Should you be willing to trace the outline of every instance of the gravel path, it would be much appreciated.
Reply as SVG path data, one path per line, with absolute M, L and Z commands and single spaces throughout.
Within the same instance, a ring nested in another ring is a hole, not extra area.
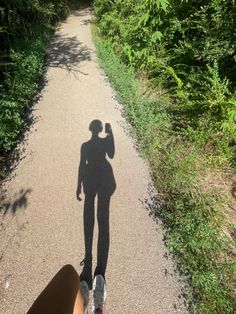
M 61 26 L 53 38 L 49 52 L 47 76 L 47 84 L 40 99 L 34 107 L 33 116 L 36 121 L 29 132 L 27 141 L 21 148 L 23 157 L 13 175 L 5 184 L 10 202 L 6 214 L 0 217 L 0 313 L 25 313 L 40 292 L 60 268 L 67 263 L 72 264 L 80 274 L 81 270 L 80 263 L 84 256 L 83 204 L 84 194 L 80 203 L 76 198 L 76 192 L 81 145 L 90 139 L 91 135 L 88 126 L 92 120 L 97 119 L 112 126 L 115 144 L 115 154 L 113 159 L 109 159 L 116 182 L 116 189 L 111 198 L 110 207 L 110 247 L 106 275 L 108 293 L 107 310 L 109 314 L 128 313 L 187 313 L 180 297 L 180 288 L 174 272 L 171 259 L 166 257 L 166 250 L 162 241 L 163 235 L 161 231 L 157 232 L 157 224 L 150 218 L 143 202 L 148 196 L 148 188 L 151 182 L 147 165 L 139 156 L 132 141 L 123 128 L 124 120 L 121 116 L 120 106 L 115 99 L 113 92 L 97 62 L 90 30 L 91 14 L 89 9 L 84 9 L 71 16 Z M 94 264 L 96 257 L 97 222 L 95 222 L 95 230 L 93 246 Z

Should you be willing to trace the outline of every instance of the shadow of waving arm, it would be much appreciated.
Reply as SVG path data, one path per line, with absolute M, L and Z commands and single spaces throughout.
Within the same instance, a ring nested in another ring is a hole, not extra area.
M 106 130 L 105 130 L 107 134 L 106 141 L 106 152 L 109 158 L 113 159 L 115 154 L 115 147 L 113 134 L 111 126 L 108 122 L 106 125 Z

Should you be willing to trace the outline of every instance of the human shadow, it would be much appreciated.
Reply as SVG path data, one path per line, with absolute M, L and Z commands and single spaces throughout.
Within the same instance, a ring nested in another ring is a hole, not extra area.
M 99 137 L 99 133 L 103 130 L 103 126 L 101 120 L 93 120 L 90 124 L 89 129 L 92 134 L 91 139 L 87 142 L 83 143 L 81 147 L 81 156 L 78 174 L 77 199 L 81 200 L 81 189 L 82 185 L 85 196 L 83 217 L 84 221 L 84 232 L 85 254 L 83 271 L 80 275 L 80 280 L 86 280 L 91 290 L 92 284 L 92 248 L 94 228 L 95 204 L 95 198 L 97 195 L 97 214 L 98 230 L 97 253 L 97 264 L 93 275 L 102 274 L 105 278 L 105 273 L 107 265 L 110 241 L 109 228 L 109 215 L 110 199 L 116 188 L 115 180 L 112 168 L 106 157 L 114 158 L 115 150 L 114 139 L 110 123 L 106 123 L 105 127 L 106 137 L 104 138 Z
M 65 36 L 67 35 L 56 34 L 53 38 L 51 42 L 48 50 L 48 54 L 46 62 L 46 66 L 64 69 L 73 74 L 76 75 L 78 72 L 82 74 L 87 75 L 86 73 L 82 72 L 79 68 L 79 63 L 83 61 L 90 61 L 91 59 L 90 50 L 78 40 L 76 36 L 71 37 Z

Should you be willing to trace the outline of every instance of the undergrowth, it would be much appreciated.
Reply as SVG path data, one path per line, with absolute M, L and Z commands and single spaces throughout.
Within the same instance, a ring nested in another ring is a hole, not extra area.
M 89 2 L 81 0 L 49 0 L 45 1 L 39 0 L 25 0 L 21 1 L 13 0 L 2 0 L 0 6 L 0 40 L 1 44 L 0 49 L 0 157 L 5 156 L 13 149 L 18 140 L 20 133 L 24 130 L 26 113 L 30 101 L 38 89 L 39 79 L 43 76 L 44 59 L 46 52 L 46 45 L 58 22 L 62 20 L 74 9 Z
M 139 80 L 135 78 L 136 74 L 133 68 L 125 64 L 114 50 L 113 46 L 110 41 L 103 38 L 96 29 L 93 34 L 99 61 L 116 92 L 118 100 L 123 104 L 124 114 L 132 126 L 133 133 L 138 140 L 141 150 L 147 157 L 151 165 L 155 186 L 163 201 L 164 207 L 154 209 L 157 215 L 162 219 L 167 233 L 166 242 L 169 249 L 173 254 L 179 269 L 187 278 L 189 285 L 185 291 L 190 311 L 200 313 L 235 313 L 236 309 L 233 294 L 236 277 L 236 264 L 230 253 L 230 246 L 235 245 L 222 235 L 221 228 L 223 221 L 219 209 L 224 203 L 224 196 L 217 190 L 210 188 L 203 190 L 199 189 L 199 178 L 204 171 L 213 164 L 219 165 L 222 160 L 214 157 L 211 163 L 209 156 L 204 156 L 200 143 L 201 139 L 194 143 L 193 139 L 196 134 L 193 129 L 189 130 L 191 137 L 179 133 L 177 128 L 173 128 L 173 102 L 168 95 L 161 93 L 157 96 L 149 92 L 149 96 L 141 96 L 143 88 Z M 220 93 L 216 85 L 214 93 Z
M 12 63 L 14 63 L 14 67 L 12 70 L 5 74 L 5 80 L 4 80 L 0 95 L 1 98 L 0 103 L 0 148 L 2 153 L 8 151 L 16 144 L 18 135 L 24 127 L 25 125 L 23 114 L 28 104 L 30 98 L 36 93 L 38 86 L 37 80 L 43 75 L 43 65 L 45 50 L 46 38 L 30 39 L 23 45 L 25 46 L 18 49 L 12 48 L 9 53 Z
M 118 0 L 94 0 L 94 5 L 97 24 L 102 35 L 109 40 L 112 47 L 124 63 L 132 66 L 139 75 L 147 79 L 151 88 L 153 87 L 161 92 L 166 91 L 172 98 L 171 104 L 168 108 L 168 112 L 174 119 L 172 126 L 175 131 L 181 132 L 181 136 L 202 148 L 210 143 L 217 158 L 212 159 L 215 165 L 222 165 L 226 161 L 235 167 L 236 135 L 236 103 L 235 99 L 236 41 L 235 23 L 236 19 L 236 6 L 232 0 L 203 0 L 199 1 L 191 0 L 186 1 L 150 0 L 137 1 L 133 0 L 122 1 Z

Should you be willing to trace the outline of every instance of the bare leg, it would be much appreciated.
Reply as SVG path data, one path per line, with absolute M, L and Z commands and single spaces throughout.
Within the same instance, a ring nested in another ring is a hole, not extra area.
M 31 307 L 27 313 L 30 314 L 40 314 L 44 313 L 57 314 L 66 314 L 64 313 L 73 314 L 84 314 L 84 300 L 82 295 L 79 289 L 80 286 L 79 277 L 73 266 L 69 265 L 64 265 L 52 279 L 40 294 Z
M 79 291 L 76 298 L 73 311 L 73 314 L 84 314 L 84 300 L 82 295 L 80 291 Z

